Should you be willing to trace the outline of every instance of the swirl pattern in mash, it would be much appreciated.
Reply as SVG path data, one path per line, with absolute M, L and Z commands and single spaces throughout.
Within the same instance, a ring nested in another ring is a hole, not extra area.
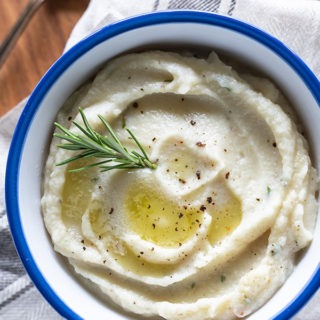
M 54 165 L 70 156 L 70 152 L 57 147 L 57 140 L 53 140 L 45 171 L 44 192 L 42 203 L 45 224 L 52 238 L 55 250 L 67 257 L 76 272 L 91 281 L 103 294 L 128 311 L 149 316 L 158 314 L 166 319 L 231 319 L 248 315 L 265 303 L 284 282 L 293 270 L 297 253 L 311 242 L 316 213 L 317 178 L 309 157 L 307 144 L 294 123 L 290 107 L 278 89 L 268 80 L 250 75 L 239 74 L 212 53 L 205 59 L 177 53 L 154 51 L 121 56 L 111 61 L 88 83 L 83 86 L 68 99 L 58 116 L 59 122 L 76 130 L 69 119 L 80 120 L 77 108 L 82 107 L 93 129 L 102 130 L 98 113 L 110 122 L 125 145 L 132 149 L 134 145 L 123 128 L 124 124 L 135 134 L 152 160 L 158 163 L 157 170 L 145 169 L 99 173 L 96 168 L 73 174 L 67 170 L 80 165 L 77 162 L 61 168 Z

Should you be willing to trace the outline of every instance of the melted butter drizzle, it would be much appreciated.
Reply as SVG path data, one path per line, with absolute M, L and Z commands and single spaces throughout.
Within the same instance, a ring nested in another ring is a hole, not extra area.
M 125 200 L 126 216 L 128 222 L 131 230 L 140 236 L 142 239 L 164 247 L 177 247 L 194 236 L 201 225 L 203 218 L 203 213 L 201 210 L 194 208 L 189 205 L 180 205 L 166 198 L 165 195 L 158 194 L 152 190 L 147 190 L 142 186 L 132 187 Z
M 75 163 L 71 163 L 67 165 L 65 176 L 65 182 L 62 190 L 61 199 L 61 212 L 63 221 L 66 225 L 75 224 L 81 224 L 81 220 L 82 216 L 85 212 L 90 202 L 91 195 L 94 187 L 95 181 L 92 170 L 86 170 L 79 172 L 70 172 L 70 170 L 77 168 L 81 166 L 85 165 L 85 161 L 80 160 Z
M 232 233 L 239 225 L 242 219 L 242 209 L 240 200 L 233 194 L 229 193 L 227 201 L 222 204 L 214 205 L 214 209 L 208 209 L 212 217 L 212 221 L 209 229 L 208 236 L 209 242 L 213 245 L 224 238 Z
M 195 236 L 202 222 L 204 213 L 200 208 L 193 207 L 188 203 L 180 205 L 148 189 L 139 185 L 131 188 L 126 198 L 125 205 L 126 214 L 124 216 L 127 220 L 130 228 L 143 239 L 165 247 L 178 247 Z M 75 168 L 75 164 L 70 163 L 67 168 L 65 184 L 62 191 L 62 215 L 64 222 L 68 225 L 80 225 L 82 216 L 88 208 L 92 192 L 96 183 L 91 169 L 78 173 L 69 172 L 69 170 Z M 225 186 L 225 199 L 220 203 L 215 203 L 215 195 L 210 202 L 205 204 L 206 210 L 213 218 L 207 234 L 208 241 L 213 245 L 232 233 L 240 223 L 242 218 L 241 201 Z M 137 257 L 128 247 L 124 255 L 117 254 L 110 248 L 106 248 L 111 256 L 126 269 L 138 274 L 143 274 L 153 276 L 161 276 L 172 273 L 178 265 L 155 264 L 145 261 L 142 256 Z M 90 221 L 92 229 L 98 238 L 106 236 L 107 222 L 105 209 L 94 206 L 90 210 Z

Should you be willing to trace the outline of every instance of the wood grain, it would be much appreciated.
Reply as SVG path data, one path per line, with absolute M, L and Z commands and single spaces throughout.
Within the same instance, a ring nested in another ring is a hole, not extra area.
M 72 29 L 87 7 L 89 0 L 47 0 L 35 14 L 21 36 L 2 67 L 0 67 L 0 117 L 12 108 L 23 99 L 30 94 L 34 87 L 46 71 L 61 54 Z M 28 2 L 28 0 L 0 0 L 0 41 L 1 43 L 18 18 Z

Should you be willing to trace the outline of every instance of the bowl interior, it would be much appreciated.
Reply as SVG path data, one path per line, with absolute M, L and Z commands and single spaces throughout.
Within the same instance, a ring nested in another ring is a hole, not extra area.
M 124 52 L 150 48 L 163 49 L 185 47 L 204 50 L 214 50 L 234 57 L 241 60 L 275 80 L 294 106 L 302 123 L 305 127 L 312 150 L 314 165 L 320 170 L 320 143 L 318 138 L 320 131 L 320 115 L 319 108 L 320 94 L 319 83 L 303 63 L 285 48 L 280 42 L 252 27 L 228 18 L 197 12 L 182 12 L 177 12 L 152 14 L 134 18 L 105 28 L 77 45 L 63 56 L 48 72 L 34 91 L 19 121 L 10 152 L 7 171 L 7 205 L 10 225 L 17 248 L 24 264 L 33 281 L 51 304 L 65 317 L 72 319 L 82 318 L 89 319 L 128 319 L 129 316 L 108 307 L 98 298 L 90 293 L 71 272 L 66 261 L 54 253 L 50 240 L 43 224 L 40 206 L 42 172 L 52 134 L 53 124 L 58 110 L 70 94 L 81 84 L 93 74 L 109 59 Z M 318 219 L 314 241 L 305 253 L 296 269 L 285 284 L 266 305 L 247 319 L 286 319 L 303 304 L 319 285 L 319 268 L 320 224 Z M 299 295 L 306 286 L 303 294 Z M 313 283 L 308 282 L 313 278 Z

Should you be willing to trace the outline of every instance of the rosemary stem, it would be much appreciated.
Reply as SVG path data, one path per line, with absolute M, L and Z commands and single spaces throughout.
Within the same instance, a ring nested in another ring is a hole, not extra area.
M 129 152 L 124 146 L 107 120 L 100 115 L 97 115 L 106 129 L 108 135 L 102 135 L 92 128 L 83 110 L 79 107 L 79 111 L 83 122 L 83 126 L 74 120 L 73 124 L 80 130 L 80 134 L 75 133 L 56 122 L 53 124 L 63 133 L 54 133 L 54 136 L 67 142 L 56 145 L 59 147 L 73 152 L 80 151 L 81 152 L 57 164 L 58 165 L 64 165 L 82 159 L 89 159 L 93 158 L 106 159 L 101 161 L 94 161 L 91 163 L 79 168 L 71 170 L 73 171 L 81 171 L 88 168 L 97 167 L 102 171 L 107 171 L 115 169 L 126 169 L 145 168 L 156 169 L 157 165 L 156 163 L 151 161 L 141 144 L 132 132 L 128 128 L 126 130 L 135 143 L 141 154 L 136 151 Z

